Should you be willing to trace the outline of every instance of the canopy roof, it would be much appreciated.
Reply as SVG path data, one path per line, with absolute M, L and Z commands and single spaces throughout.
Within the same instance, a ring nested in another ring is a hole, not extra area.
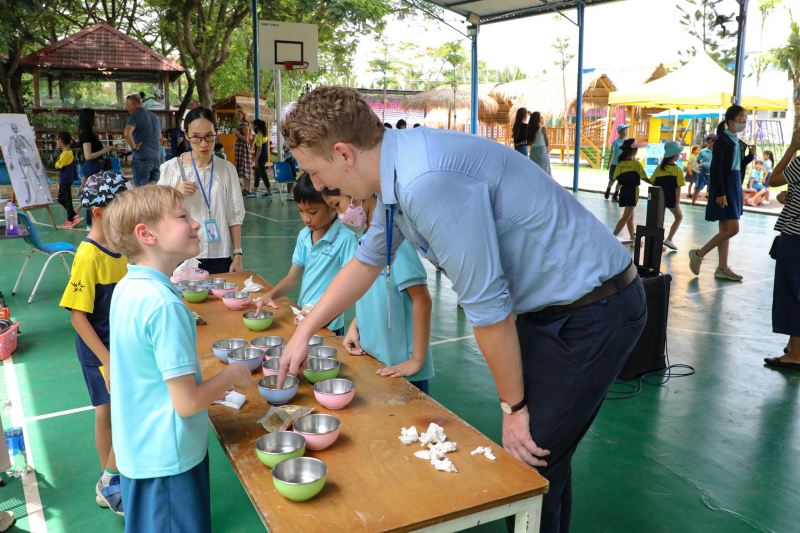
M 100 22 L 28 55 L 22 59 L 21 63 L 30 69 L 36 66 L 43 69 L 58 70 L 66 73 L 85 72 L 89 71 L 113 76 L 114 73 L 157 73 L 166 72 L 173 80 L 186 70 L 173 60 L 159 54 L 143 44 L 131 38 L 104 22 Z
M 723 69 L 705 53 L 699 52 L 687 64 L 663 77 L 629 90 L 612 92 L 609 98 L 609 104 L 668 109 L 675 108 L 726 108 L 731 104 L 734 81 L 733 75 Z M 741 106 L 750 109 L 773 110 L 786 110 L 788 106 L 788 98 L 763 93 L 758 95 L 744 93 L 741 98 Z
M 214 111 L 218 114 L 234 114 L 239 109 L 243 110 L 249 121 L 255 119 L 255 100 L 253 94 L 243 94 L 239 93 L 231 96 L 214 104 Z M 274 112 L 268 105 L 264 96 L 259 98 L 260 104 L 259 115 L 261 119 L 268 123 L 275 121 Z
M 577 0 L 426 0 L 430 3 L 449 10 L 466 18 L 472 24 L 484 24 L 556 12 L 571 9 L 575 9 L 578 4 Z M 619 0 L 583 0 L 584 5 L 588 7 L 594 5 L 613 2 Z

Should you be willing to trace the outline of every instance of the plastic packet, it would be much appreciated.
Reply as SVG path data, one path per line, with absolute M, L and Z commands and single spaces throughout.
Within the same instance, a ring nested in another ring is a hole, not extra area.
M 271 406 L 267 413 L 257 421 L 268 433 L 279 431 L 284 431 L 297 419 L 313 412 L 314 408 L 296 405 L 283 405 L 281 406 Z

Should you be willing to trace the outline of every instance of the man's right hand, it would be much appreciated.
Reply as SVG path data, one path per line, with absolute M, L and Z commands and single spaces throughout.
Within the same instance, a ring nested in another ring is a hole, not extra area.
M 287 373 L 297 377 L 305 367 L 308 354 L 308 345 L 309 337 L 296 332 L 285 346 L 283 353 L 280 359 L 278 384 L 278 388 L 282 388 L 287 375 Z
M 544 458 L 550 455 L 550 451 L 540 448 L 532 438 L 530 430 L 530 419 L 527 407 L 524 407 L 518 411 L 509 415 L 503 414 L 502 431 L 502 441 L 504 449 L 518 459 L 530 465 L 537 467 L 543 467 L 548 465 Z
M 185 197 L 192 196 L 197 192 L 198 188 L 197 184 L 195 182 L 181 181 L 175 188 Z

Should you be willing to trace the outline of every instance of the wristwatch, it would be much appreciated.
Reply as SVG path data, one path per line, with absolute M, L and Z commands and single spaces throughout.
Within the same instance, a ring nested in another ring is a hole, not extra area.
M 506 402 L 501 400 L 500 405 L 501 408 L 504 413 L 509 415 L 514 413 L 526 406 L 526 398 L 524 397 L 519 403 L 512 405 Z
M 243 255 L 243 251 L 242 248 L 234 248 L 233 251 L 233 255 Z

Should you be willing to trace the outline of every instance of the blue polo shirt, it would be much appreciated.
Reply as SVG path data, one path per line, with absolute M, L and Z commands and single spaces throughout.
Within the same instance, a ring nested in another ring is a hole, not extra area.
M 319 241 L 312 243 L 312 233 L 309 228 L 305 228 L 299 232 L 291 263 L 303 268 L 301 287 L 299 301 L 301 307 L 307 304 L 316 304 L 341 268 L 352 258 L 357 246 L 357 239 L 354 233 L 343 225 L 337 217 L 329 229 Z M 327 327 L 332 330 L 337 330 L 344 327 L 343 315 L 338 315 Z
M 619 158 L 621 154 L 621 147 L 625 139 L 619 137 L 613 141 L 610 147 L 611 153 L 610 166 L 617 165 L 619 161 Z
M 111 329 L 111 395 L 112 435 L 118 468 L 122 474 L 131 479 L 141 479 L 176 475 L 190 470 L 205 458 L 207 451 L 208 414 L 206 409 L 190 417 L 181 417 L 174 408 L 166 383 L 170 379 L 193 374 L 196 383 L 202 382 L 201 371 L 196 352 L 196 320 L 181 299 L 180 293 L 166 275 L 150 267 L 129 265 L 128 273 L 117 285 L 112 298 L 110 315 Z
M 705 174 L 709 174 L 712 157 L 712 152 L 708 147 L 701 149 L 697 157 L 697 161 L 699 168 L 700 173 Z
M 445 271 L 470 322 L 477 327 L 500 323 L 512 312 L 519 314 L 538 310 L 552 305 L 572 303 L 623 271 L 631 264 L 631 257 L 607 228 L 562 187 L 534 163 L 496 142 L 471 135 L 429 128 L 419 128 L 403 131 L 385 130 L 380 153 L 381 191 L 370 228 L 356 253 L 356 258 L 364 264 L 386 266 L 386 206 L 395 205 L 392 250 L 396 251 L 404 240 L 410 241 L 420 254 Z
M 427 284 L 427 274 L 414 248 L 406 241 L 398 248 L 391 267 L 388 304 L 386 293 L 386 268 L 382 270 L 379 276 L 370 288 L 356 303 L 356 316 L 360 339 L 360 344 L 365 351 L 388 366 L 399 364 L 411 359 L 413 352 L 413 303 L 407 291 L 409 287 Z M 419 372 L 407 378 L 410 382 L 431 379 L 434 374 L 433 362 L 430 347 L 428 347 L 425 363 Z

